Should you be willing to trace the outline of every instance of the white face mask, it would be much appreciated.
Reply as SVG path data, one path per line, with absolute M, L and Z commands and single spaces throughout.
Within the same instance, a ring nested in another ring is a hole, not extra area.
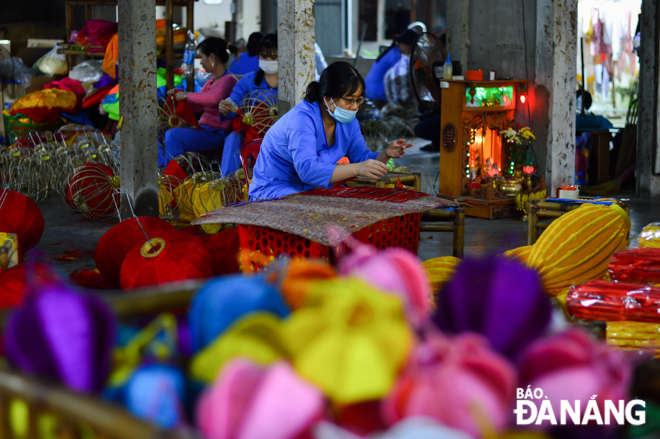
M 268 61 L 260 59 L 259 60 L 259 68 L 263 70 L 266 74 L 274 74 L 278 72 L 278 61 Z

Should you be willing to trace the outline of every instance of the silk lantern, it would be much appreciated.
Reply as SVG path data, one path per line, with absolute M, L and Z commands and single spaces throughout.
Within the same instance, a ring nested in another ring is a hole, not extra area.
M 116 324 L 109 306 L 98 297 L 77 293 L 63 286 L 52 286 L 40 290 L 29 296 L 25 303 L 10 316 L 5 332 L 5 349 L 10 362 L 23 371 L 46 378 L 54 379 L 80 392 L 96 392 L 103 388 L 112 365 L 112 348 L 115 342 Z
M 21 244 L 23 250 L 27 251 L 36 246 L 40 240 L 44 230 L 44 221 L 43 216 L 38 206 L 31 200 L 27 197 L 17 192 L 10 190 L 0 190 L 0 232 L 16 234 Z
M 209 277 L 213 275 L 214 269 L 212 257 L 203 241 L 185 232 L 177 231 L 171 231 L 155 236 L 149 240 L 145 238 L 128 252 L 121 268 L 120 283 L 122 289 L 129 289 L 188 279 L 196 279 Z
M 144 217 L 131 218 L 123 221 L 109 229 L 101 238 L 95 250 L 95 262 L 97 267 L 104 278 L 118 286 L 119 282 L 121 266 L 128 252 L 139 243 L 143 243 L 146 240 L 145 233 L 150 237 L 155 237 L 162 233 L 175 230 L 173 226 L 166 221 L 158 218 Z
M 440 329 L 450 333 L 475 332 L 481 334 L 493 344 L 494 349 L 510 357 L 514 357 L 526 346 L 542 334 L 549 325 L 551 316 L 551 304 L 549 298 L 544 294 L 539 274 L 516 260 L 494 255 L 479 259 L 467 259 L 461 262 L 451 280 L 444 284 L 437 298 L 437 309 L 433 318 Z

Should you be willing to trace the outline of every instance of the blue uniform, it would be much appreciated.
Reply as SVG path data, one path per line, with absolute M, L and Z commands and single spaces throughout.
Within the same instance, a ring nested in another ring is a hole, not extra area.
M 379 155 L 368 149 L 360 130 L 359 122 L 355 119 L 348 124 L 337 123 L 335 131 L 335 144 L 328 147 L 319 104 L 303 101 L 278 120 L 265 135 L 254 170 L 253 179 L 249 188 L 249 200 L 270 199 L 319 187 L 331 187 L 330 179 L 336 167 L 336 162 L 346 155 L 352 164 L 370 159 L 374 159 Z
M 244 98 L 250 93 L 257 90 L 264 90 L 264 97 L 266 102 L 270 105 L 276 103 L 277 91 L 277 87 L 270 87 L 264 78 L 258 86 L 253 83 L 258 72 L 252 72 L 243 76 L 234 87 L 232 92 L 229 98 L 239 107 L 245 105 Z M 243 142 L 244 135 L 242 133 L 232 132 L 226 138 L 222 156 L 221 171 L 224 176 L 228 175 L 239 169 L 241 165 L 240 158 L 240 148 Z M 232 112 L 223 117 L 220 113 L 220 120 L 230 120 L 236 118 L 236 113 Z
M 388 101 L 387 97 L 385 93 L 384 80 L 385 75 L 389 69 L 395 65 L 401 58 L 402 54 L 398 47 L 395 46 L 388 51 L 379 61 L 375 61 L 365 79 L 366 91 L 366 95 L 368 99 L 375 100 Z
M 259 58 L 257 55 L 250 57 L 248 53 L 244 52 L 245 53 L 240 54 L 238 58 L 233 60 L 229 68 L 230 72 L 236 75 L 242 75 L 259 70 Z

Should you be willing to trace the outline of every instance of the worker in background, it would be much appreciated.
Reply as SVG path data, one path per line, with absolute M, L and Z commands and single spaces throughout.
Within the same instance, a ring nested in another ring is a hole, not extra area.
M 211 75 L 200 92 L 192 93 L 181 92 L 174 94 L 174 90 L 167 91 L 169 96 L 174 95 L 175 100 L 185 100 L 193 111 L 204 110 L 199 122 L 202 130 L 191 128 L 171 128 L 165 134 L 164 144 L 159 145 L 159 167 L 165 167 L 171 159 L 188 151 L 197 152 L 218 152 L 222 150 L 226 138 L 230 131 L 231 123 L 227 121 L 221 121 L 218 117 L 218 103 L 229 96 L 238 80 L 226 67 L 232 53 L 236 53 L 238 48 L 228 44 L 223 38 L 211 37 L 201 42 L 196 50 L 201 59 L 202 68 Z
M 231 64 L 229 71 L 235 75 L 244 75 L 259 70 L 259 59 L 258 55 L 259 43 L 264 35 L 260 32 L 254 32 L 249 37 L 247 43 L 247 51 L 239 55 Z
M 402 35 L 398 37 L 399 44 L 398 45 L 401 55 L 400 59 L 386 72 L 384 79 L 384 87 L 388 103 L 394 103 L 398 105 L 414 105 L 416 101 L 412 87 L 409 71 L 410 63 L 410 56 L 413 45 L 419 35 L 415 30 L 408 29 Z
M 381 53 L 372 66 L 365 80 L 367 93 L 367 98 L 371 100 L 378 109 L 382 108 L 387 102 L 387 96 L 385 92 L 385 88 L 384 81 L 386 73 L 396 64 L 401 60 L 402 54 L 402 48 L 410 53 L 410 48 L 418 34 L 415 30 L 408 29 L 401 35 L 395 38 L 391 46 L 382 53 Z
M 371 152 L 367 147 L 358 122 L 355 118 L 360 104 L 364 101 L 365 83 L 359 72 L 348 63 L 335 62 L 322 72 L 320 79 L 309 84 L 304 100 L 278 120 L 265 135 L 254 169 L 253 178 L 249 188 L 250 200 L 275 198 L 319 187 L 331 187 L 334 183 L 360 176 L 376 180 L 384 176 L 388 169 L 386 163 L 390 158 L 400 158 L 411 145 L 400 139 L 394 141 L 383 151 Z M 337 165 L 338 161 L 347 156 L 351 164 Z
M 220 102 L 218 106 L 221 121 L 233 120 L 237 114 L 231 110 L 233 106 L 241 107 L 249 104 L 244 100 L 248 94 L 258 90 L 264 90 L 264 95 L 268 100 L 267 105 L 275 102 L 277 97 L 278 77 L 278 57 L 277 34 L 266 34 L 259 42 L 258 47 L 259 69 L 244 75 L 237 83 L 228 99 Z M 240 151 L 245 135 L 240 132 L 233 132 L 227 137 L 226 146 L 223 151 L 221 170 L 222 174 L 226 176 L 241 168 Z

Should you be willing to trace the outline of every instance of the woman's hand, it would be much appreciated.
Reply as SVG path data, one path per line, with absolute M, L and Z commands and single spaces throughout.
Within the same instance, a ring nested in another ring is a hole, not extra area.
M 365 161 L 356 164 L 358 165 L 357 172 L 358 176 L 363 177 L 369 178 L 374 180 L 378 180 L 385 175 L 388 171 L 387 165 L 377 160 L 370 159 Z
M 231 108 L 229 104 L 225 101 L 227 100 L 221 100 L 218 106 L 219 111 L 222 115 L 223 117 L 226 116 L 230 111 L 231 113 Z
M 176 101 L 179 101 L 187 99 L 187 93 L 183 92 L 179 92 L 181 93 L 176 93 L 174 96 Z
M 168 97 L 173 95 L 176 89 L 171 89 L 167 91 L 166 94 Z
M 389 144 L 385 151 L 387 158 L 395 158 L 397 159 L 402 157 L 405 153 L 407 148 L 414 145 L 410 143 L 406 143 L 404 139 L 398 139 Z

